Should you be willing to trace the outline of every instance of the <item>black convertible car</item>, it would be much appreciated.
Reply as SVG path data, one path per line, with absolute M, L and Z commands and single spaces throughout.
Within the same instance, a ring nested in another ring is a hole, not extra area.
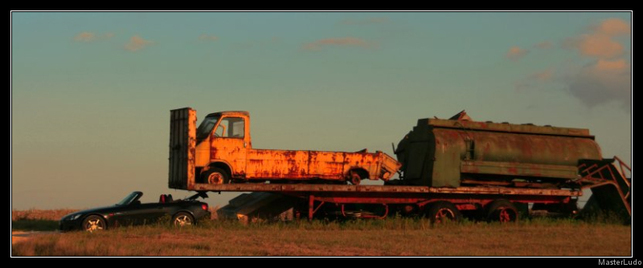
M 91 232 L 126 225 L 139 225 L 157 222 L 163 218 L 171 219 L 172 224 L 176 226 L 183 226 L 195 224 L 202 219 L 209 219 L 211 214 L 208 209 L 208 204 L 195 200 L 199 197 L 206 198 L 208 194 L 202 193 L 198 193 L 192 196 L 182 200 L 172 200 L 172 195 L 161 195 L 158 203 L 148 203 L 142 204 L 139 200 L 143 194 L 141 191 L 135 191 L 113 206 L 90 209 L 76 212 L 65 216 L 60 220 L 59 227 L 60 231 L 77 230 L 85 230 Z

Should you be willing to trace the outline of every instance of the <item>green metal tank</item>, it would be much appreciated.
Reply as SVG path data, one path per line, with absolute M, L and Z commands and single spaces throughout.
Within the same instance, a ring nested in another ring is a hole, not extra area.
M 438 119 L 419 119 L 417 125 L 399 143 L 395 153 L 402 166 L 404 184 L 413 185 L 424 185 L 436 187 L 457 187 L 468 184 L 506 185 L 520 183 L 553 184 L 574 181 L 580 178 L 578 172 L 578 160 L 583 159 L 602 160 L 601 149 L 587 129 L 565 128 L 527 124 L 514 124 L 470 121 L 467 116 L 461 115 L 448 120 Z

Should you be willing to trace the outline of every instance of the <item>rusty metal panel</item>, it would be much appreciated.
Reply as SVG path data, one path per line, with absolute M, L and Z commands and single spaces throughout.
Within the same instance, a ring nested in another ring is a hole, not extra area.
M 361 169 L 368 173 L 368 178 L 373 179 L 380 179 L 387 180 L 396 172 L 400 164 L 396 161 L 380 152 L 373 153 L 363 152 L 353 152 L 304 151 L 251 149 L 247 151 L 247 162 L 245 178 L 250 180 L 255 179 L 314 179 L 337 180 L 345 180 L 349 171 L 353 169 Z M 387 171 L 383 173 L 381 171 L 383 167 Z
M 576 166 L 553 165 L 533 164 L 529 163 L 511 162 L 473 161 L 462 161 L 460 169 L 462 173 L 481 174 L 487 174 L 530 177 L 540 177 L 564 179 L 576 180 L 579 179 L 578 170 Z
M 308 162 L 311 155 L 308 151 L 265 150 L 258 149 L 248 150 L 247 170 L 246 177 L 248 179 L 261 179 L 298 178 L 305 178 L 310 174 Z M 322 154 L 316 156 L 318 161 L 326 160 L 327 155 L 320 155 Z
M 367 196 L 377 193 L 387 193 L 391 196 L 428 193 L 437 194 L 461 194 L 492 195 L 549 196 L 582 196 L 582 191 L 578 190 L 544 189 L 511 188 L 501 187 L 460 187 L 454 188 L 438 187 L 416 186 L 392 186 L 370 185 L 339 185 L 317 184 L 273 184 L 255 183 L 233 184 L 212 184 L 198 183 L 194 185 L 194 190 L 203 191 L 221 191 L 244 192 L 283 192 L 320 193 L 325 192 L 331 194 L 336 194 L 350 192 L 363 194 L 363 196 Z
M 419 119 L 416 127 L 399 143 L 396 153 L 402 164 L 405 182 L 414 185 L 424 185 L 436 187 L 459 187 L 461 179 L 506 180 L 508 175 L 514 175 L 518 178 L 557 178 L 561 180 L 576 178 L 577 170 L 572 175 L 570 166 L 577 166 L 580 159 L 600 160 L 602 157 L 600 148 L 587 129 L 563 128 L 544 126 L 490 123 L 462 120 Z M 479 168 L 474 165 L 467 164 L 463 165 L 463 161 L 500 162 L 496 164 L 486 164 Z M 551 165 L 566 166 L 561 168 L 548 166 Z M 515 171 L 508 163 L 514 163 Z
M 503 123 L 483 122 L 463 120 L 428 119 L 427 123 L 432 126 L 436 127 L 447 128 L 463 129 L 487 131 L 500 132 L 531 134 L 538 134 L 562 136 L 570 136 L 590 138 L 595 138 L 590 135 L 588 129 L 569 128 L 546 126 L 538 126 L 531 124 L 515 124 Z
M 461 160 L 466 152 L 466 141 L 468 138 L 460 133 L 448 133 L 440 132 L 440 130 L 434 130 L 433 133 L 435 136 L 433 146 L 436 148 L 432 150 L 434 154 L 432 158 L 433 162 L 433 167 L 431 175 L 430 186 L 439 187 L 456 187 L 460 186 L 460 181 L 461 177 L 459 165 Z
M 397 161 L 393 158 L 386 154 L 378 151 L 377 153 L 380 155 L 378 158 L 381 159 L 381 164 L 380 169 L 381 177 L 383 180 L 387 180 L 393 177 L 400 168 L 401 167 L 401 163 Z
M 436 137 L 436 159 L 450 149 L 459 151 L 459 158 L 454 160 L 459 163 L 459 159 L 467 160 L 509 162 L 551 165 L 560 165 L 577 166 L 579 159 L 602 159 L 600 148 L 593 139 L 559 136 L 551 136 L 490 132 L 449 129 L 432 129 L 433 133 Z
M 170 130 L 170 142 L 169 147 L 170 151 L 169 164 L 169 175 L 168 182 L 170 188 L 181 189 L 189 189 L 190 185 L 194 183 L 195 169 L 194 163 L 195 159 L 196 131 L 195 127 L 196 117 L 196 111 L 188 107 L 171 111 Z

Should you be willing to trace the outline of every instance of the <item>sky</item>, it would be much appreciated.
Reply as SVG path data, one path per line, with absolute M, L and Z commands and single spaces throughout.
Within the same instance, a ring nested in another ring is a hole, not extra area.
M 448 118 L 464 109 L 474 120 L 588 128 L 601 147 L 605 159 L 616 155 L 631 165 L 632 142 L 631 35 L 631 12 L 24 12 L 11 12 L 11 203 L 13 209 L 79 209 L 113 204 L 133 190 L 144 191 L 143 203 L 157 201 L 160 194 L 172 194 L 176 200 L 192 193 L 168 188 L 169 110 L 188 106 L 196 109 L 199 122 L 208 113 L 229 110 L 249 110 L 253 148 L 345 151 L 380 150 L 392 155 L 391 143 L 397 144 L 421 118 Z M 235 193 L 210 194 L 209 205 L 222 207 Z

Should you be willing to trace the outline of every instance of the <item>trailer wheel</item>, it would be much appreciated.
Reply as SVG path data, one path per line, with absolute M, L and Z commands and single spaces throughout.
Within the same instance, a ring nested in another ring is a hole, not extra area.
M 490 203 L 487 208 L 487 221 L 498 221 L 503 223 L 508 222 L 516 222 L 518 219 L 518 211 L 515 205 L 511 202 L 505 199 L 499 199 Z
M 456 206 L 449 202 L 445 201 L 440 201 L 431 205 L 429 209 L 426 214 L 432 224 L 439 224 L 444 223 L 448 221 L 458 222 L 461 220 L 462 216 L 461 212 L 456 208 Z
M 213 167 L 206 171 L 201 174 L 201 179 L 204 183 L 213 184 L 227 184 L 231 181 L 227 173 L 223 170 L 219 168 Z

